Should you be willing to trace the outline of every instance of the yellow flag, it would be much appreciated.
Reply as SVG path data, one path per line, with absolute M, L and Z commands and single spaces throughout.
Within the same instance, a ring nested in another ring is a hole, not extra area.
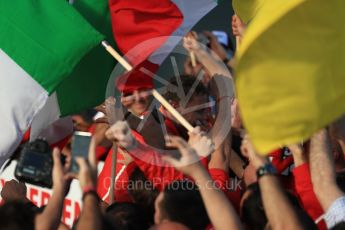
M 254 17 L 255 16 L 265 0 L 233 0 L 232 2 L 233 8 L 238 17 L 246 24 L 248 24 Z M 272 0 L 267 0 L 270 1 L 274 1 Z
M 330 123 L 345 113 L 345 16 L 344 12 L 345 6 L 345 0 L 272 0 L 268 4 L 264 4 L 249 26 L 243 39 L 237 55 L 236 85 L 240 108 L 245 126 L 257 150 L 261 153 L 266 153 L 275 148 L 308 139 L 314 132 Z

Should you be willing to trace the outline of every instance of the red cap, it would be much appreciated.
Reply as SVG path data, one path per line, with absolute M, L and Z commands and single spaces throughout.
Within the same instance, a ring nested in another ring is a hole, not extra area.
M 149 90 L 154 88 L 153 79 L 153 75 L 157 70 L 159 66 L 150 62 L 146 60 L 145 61 L 135 67 L 134 69 L 119 77 L 115 80 L 117 89 L 122 92 L 125 93 L 131 93 L 135 91 L 136 90 Z

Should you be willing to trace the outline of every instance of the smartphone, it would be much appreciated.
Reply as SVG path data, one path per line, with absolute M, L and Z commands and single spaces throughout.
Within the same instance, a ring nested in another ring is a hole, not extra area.
M 87 132 L 85 132 L 75 131 L 72 137 L 72 163 L 70 172 L 77 173 L 79 172 L 79 167 L 75 160 L 76 157 L 82 157 L 87 159 L 88 157 L 89 147 L 91 139 L 91 133 Z

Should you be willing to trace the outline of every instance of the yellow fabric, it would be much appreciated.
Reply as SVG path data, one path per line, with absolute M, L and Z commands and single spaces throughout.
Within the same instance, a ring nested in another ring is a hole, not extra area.
M 233 8 L 238 17 L 246 24 L 248 24 L 254 17 L 265 0 L 233 0 L 232 2 Z M 266 0 L 269 1 L 274 1 L 272 0 Z
M 327 125 L 345 113 L 345 15 L 343 11 L 345 7 L 345 0 L 270 0 L 269 4 L 264 5 L 249 26 L 243 39 L 237 55 L 236 80 L 236 85 L 240 108 L 245 126 L 257 150 L 261 153 L 265 153 L 281 146 L 295 143 L 309 138 L 314 132 Z

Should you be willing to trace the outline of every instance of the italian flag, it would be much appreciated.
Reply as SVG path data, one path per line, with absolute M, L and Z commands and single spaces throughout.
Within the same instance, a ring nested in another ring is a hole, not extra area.
M 68 82 L 71 73 L 81 58 L 85 55 L 103 39 L 103 35 L 98 32 L 77 12 L 66 1 L 58 0 L 14 0 L 10 1 L 0 1 L 0 102 L 0 112 L 2 116 L 0 120 L 0 125 L 2 129 L 0 133 L 0 166 L 11 155 L 21 140 L 23 134 L 28 128 L 35 117 L 46 103 L 48 99 L 62 83 Z
M 30 139 L 33 140 L 42 135 L 43 130 L 47 129 L 57 120 L 68 115 L 74 114 L 89 108 L 94 107 L 104 102 L 106 89 L 110 76 L 116 63 L 113 57 L 107 53 L 101 45 L 95 47 L 84 56 L 75 67 L 68 77 L 68 81 L 63 81 L 56 89 L 52 95 L 48 98 L 47 102 L 33 120 L 31 128 Z M 112 29 L 108 4 L 108 0 L 83 0 L 71 1 L 69 2 L 73 8 L 77 11 L 96 29 L 105 36 L 107 41 L 114 47 L 116 47 L 112 34 Z M 70 130 L 73 125 L 65 122 L 65 130 Z M 62 136 L 55 136 L 53 139 L 64 138 L 63 134 Z M 51 139 L 49 136 L 44 138 Z
M 109 0 L 114 37 L 118 47 L 125 56 L 132 66 L 137 66 L 145 60 L 157 65 L 161 64 L 170 53 L 181 40 L 184 35 L 191 30 L 194 25 L 215 7 L 217 6 L 217 1 L 213 0 L 130 0 Z

